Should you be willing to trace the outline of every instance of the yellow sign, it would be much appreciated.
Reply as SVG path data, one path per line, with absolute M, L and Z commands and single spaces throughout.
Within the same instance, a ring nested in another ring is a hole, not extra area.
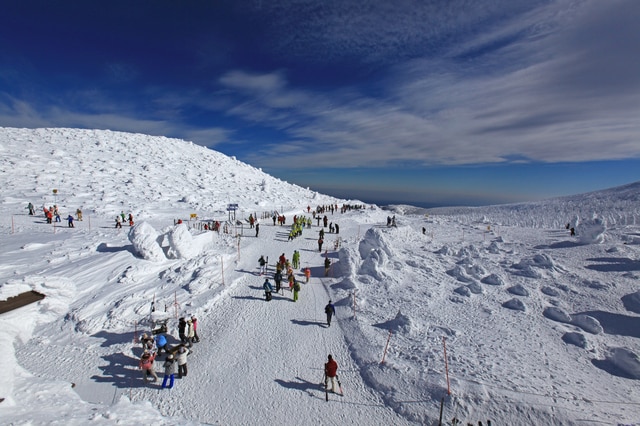
M 53 193 L 56 194 L 57 194 L 58 190 L 57 189 L 53 189 Z
M 195 219 L 197 218 L 197 214 L 193 213 L 191 215 L 190 213 L 190 217 L 191 219 Z

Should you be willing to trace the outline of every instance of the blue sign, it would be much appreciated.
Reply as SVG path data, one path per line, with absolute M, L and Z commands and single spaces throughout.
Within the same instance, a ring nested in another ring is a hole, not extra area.
M 227 210 L 230 211 L 234 211 L 238 209 L 238 204 L 228 204 Z

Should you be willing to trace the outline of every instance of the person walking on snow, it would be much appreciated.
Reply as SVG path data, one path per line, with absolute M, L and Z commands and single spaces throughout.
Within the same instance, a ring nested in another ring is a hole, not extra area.
M 306 267 L 304 270 L 304 273 L 306 281 L 304 282 L 308 283 L 310 278 L 311 274 L 310 268 Z
M 322 237 L 321 236 L 318 240 L 319 253 L 320 252 L 322 251 L 322 247 L 323 243 L 324 242 Z
M 183 345 L 178 348 L 176 359 L 178 366 L 178 378 L 187 377 L 187 357 L 190 353 L 190 350 Z
M 336 361 L 332 357 L 329 353 L 328 357 L 328 361 L 325 365 L 325 389 L 328 389 L 329 381 L 331 381 L 331 388 L 332 392 L 336 393 L 336 389 L 337 373 L 338 365 Z
M 166 359 L 163 365 L 164 369 L 164 376 L 162 384 L 163 389 L 167 387 L 167 382 L 169 381 L 168 389 L 172 389 L 174 385 L 174 380 L 175 376 L 176 368 L 174 357 L 172 354 L 169 354 Z
M 267 263 L 263 255 L 261 255 L 260 259 L 259 257 L 260 275 L 262 275 L 265 273 L 266 269 L 266 265 Z
M 325 311 L 327 320 L 327 327 L 330 327 L 332 316 L 335 315 L 335 308 L 330 299 L 328 303 L 325 307 Z
M 187 342 L 187 338 L 186 333 L 187 324 L 184 317 L 179 318 L 178 332 L 179 330 L 179 337 L 182 344 L 184 344 Z
M 74 228 L 74 222 L 73 224 L 74 219 L 72 215 L 69 215 L 67 218 L 68 223 L 68 227 L 73 228 Z
M 331 267 L 331 262 L 328 256 L 326 257 L 325 258 L 324 264 L 325 270 L 325 276 L 327 276 L 329 275 L 330 265 Z
M 274 278 L 276 286 L 276 290 L 274 290 L 278 293 L 279 292 L 281 287 L 281 283 L 283 278 L 282 274 L 280 270 L 277 270 L 275 274 L 274 273 Z
M 186 333 L 187 337 L 187 341 L 190 349 L 193 345 L 193 342 L 195 334 L 194 333 L 193 323 L 191 319 L 187 319 L 187 331 Z
M 259 233 L 259 223 L 256 223 L 255 228 L 256 232 L 255 237 L 258 237 Z
M 155 352 L 151 352 L 145 351 L 140 359 L 139 366 L 143 373 L 144 382 L 147 383 L 149 376 L 153 376 L 153 382 L 156 382 L 158 379 L 157 375 L 154 370 L 153 363 L 156 355 Z
M 296 280 L 294 280 L 293 289 L 293 300 L 295 303 L 298 299 L 298 295 L 301 288 L 300 283 Z
M 298 269 L 299 268 L 300 258 L 300 254 L 298 250 L 294 250 L 294 252 L 292 258 L 292 265 L 294 269 Z
M 115 220 L 116 222 L 115 228 L 122 228 L 122 220 L 121 216 L 117 215 Z
M 193 326 L 193 335 L 194 333 L 193 342 L 195 343 L 199 343 L 200 341 L 197 331 L 198 324 L 197 319 L 195 316 L 192 316 L 191 318 Z
M 267 278 L 264 283 L 263 286 L 265 293 L 265 297 L 266 301 L 270 301 L 272 298 L 272 293 L 273 289 L 270 282 L 269 283 L 269 279 Z

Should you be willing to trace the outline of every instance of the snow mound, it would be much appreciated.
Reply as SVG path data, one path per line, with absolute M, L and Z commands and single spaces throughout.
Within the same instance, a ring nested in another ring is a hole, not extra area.
M 574 345 L 584 349 L 589 349 L 589 345 L 587 340 L 585 336 L 581 333 L 575 332 L 567 332 L 562 336 L 562 340 L 566 343 Z
M 568 313 L 562 309 L 557 307 L 548 307 L 542 312 L 545 317 L 558 322 L 567 323 L 572 323 L 572 318 Z
M 197 255 L 200 252 L 195 248 L 193 238 L 186 224 L 182 223 L 177 225 L 169 232 L 167 236 L 170 247 L 167 254 L 169 258 L 178 259 L 189 259 Z
M 640 291 L 626 295 L 622 297 L 622 301 L 625 308 L 629 311 L 634 312 L 640 314 Z
M 504 302 L 502 306 L 509 309 L 519 311 L 526 311 L 526 306 L 521 300 L 514 298 Z
M 579 315 L 573 315 L 571 323 L 579 327 L 585 331 L 594 334 L 600 334 L 603 332 L 603 328 L 598 320 L 588 315 L 581 314 Z
M 496 274 L 491 274 L 481 279 L 481 283 L 487 284 L 490 285 L 501 286 L 505 285 L 504 279 L 500 276 Z
M 507 289 L 508 292 L 516 295 L 526 297 L 530 295 L 529 291 L 524 287 L 522 285 L 518 284 Z
M 609 349 L 604 361 L 594 362 L 597 366 L 599 364 L 606 370 L 607 370 L 613 374 L 631 379 L 640 380 L 640 357 L 630 349 L 620 347 Z
M 158 262 L 167 259 L 159 242 L 159 238 L 161 238 L 158 233 L 151 225 L 146 222 L 141 222 L 132 227 L 129 233 L 128 237 L 133 246 L 135 252 L 144 259 Z
M 581 222 L 576 228 L 576 233 L 580 243 L 585 245 L 590 244 L 600 244 L 604 242 L 607 228 L 605 221 L 599 218 L 595 218 L 585 222 Z

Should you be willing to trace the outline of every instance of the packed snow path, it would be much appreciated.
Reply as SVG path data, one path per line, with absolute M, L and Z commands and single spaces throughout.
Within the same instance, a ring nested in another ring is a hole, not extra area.
M 148 399 L 166 415 L 182 415 L 204 423 L 251 424 L 259 412 L 269 424 L 289 424 L 303 409 L 306 418 L 317 419 L 318 424 L 336 423 L 365 424 L 407 424 L 404 420 L 386 406 L 376 394 L 363 383 L 340 330 L 340 320 L 347 314 L 341 309 L 331 327 L 326 327 L 324 308 L 330 297 L 324 284 L 325 278 L 311 277 L 309 284 L 302 284 L 299 301 L 293 302 L 287 283 L 283 283 L 284 289 L 269 302 L 264 301 L 262 285 L 265 278 L 257 275 L 257 260 L 261 254 L 269 255 L 270 265 L 268 276 L 272 277 L 274 260 L 283 252 L 289 259 L 295 248 L 301 252 L 302 264 L 322 265 L 324 259 L 317 250 L 316 240 L 318 228 L 305 229 L 302 236 L 286 243 L 275 235 L 289 228 L 262 224 L 259 239 L 269 239 L 270 251 L 277 247 L 277 252 L 262 253 L 252 234 L 244 238 L 241 258 L 235 270 L 239 275 L 229 292 L 199 318 L 201 343 L 195 344 L 188 363 L 189 373 L 187 377 L 177 381 L 175 389 L 158 391 L 156 386 L 134 389 L 133 400 Z M 339 376 L 345 390 L 345 397 L 331 394 L 329 404 L 325 400 L 325 393 L 320 384 L 323 379 L 323 365 L 330 352 L 340 364 Z M 298 273 L 296 277 L 304 283 L 304 278 Z

